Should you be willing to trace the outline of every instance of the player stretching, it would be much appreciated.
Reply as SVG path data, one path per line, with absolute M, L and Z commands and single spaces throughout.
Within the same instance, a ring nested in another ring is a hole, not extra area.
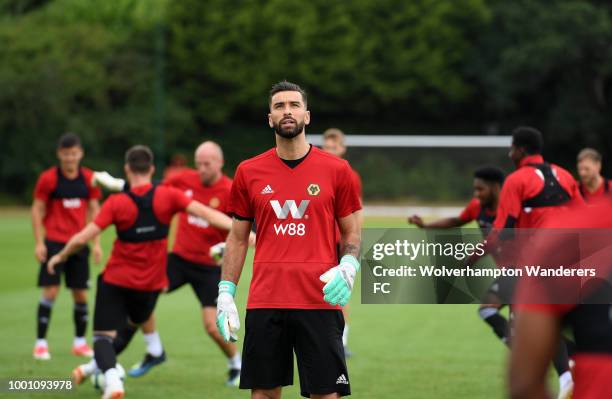
M 577 168 L 580 179 L 580 191 L 585 201 L 590 202 L 599 198 L 604 195 L 609 194 L 610 190 L 610 181 L 601 175 L 602 158 L 599 152 L 590 148 L 585 148 L 578 153 L 577 160 Z
M 346 153 L 345 135 L 340 129 L 330 128 L 323 133 L 323 144 L 322 149 L 341 158 L 343 158 Z M 349 310 L 349 306 L 348 304 L 342 308 L 343 315 L 345 319 L 345 325 L 342 336 L 344 349 L 346 357 L 352 356 L 352 352 L 348 348 L 348 344 L 349 326 L 348 322 Z M 362 185 L 361 178 L 355 169 L 351 168 L 353 182 L 358 192 L 361 204 L 363 205 L 362 196 Z M 357 214 L 360 230 L 363 223 L 363 212 L 358 210 Z M 339 231 L 336 229 L 338 241 L 339 239 Z M 338 250 L 340 249 L 338 243 Z
M 361 241 L 356 213 L 360 208 L 359 197 L 353 183 L 348 163 L 307 143 L 304 129 L 310 120 L 305 93 L 298 85 L 284 81 L 272 86 L 269 99 L 269 126 L 275 130 L 276 147 L 241 163 L 236 171 L 230 199 L 230 210 L 234 216 L 233 226 L 228 238 L 222 270 L 217 309 L 217 322 L 220 332 L 226 340 L 236 340 L 239 320 L 234 297 L 246 254 L 249 234 L 253 218 L 257 221 L 257 239 L 252 279 L 247 304 L 246 327 L 240 388 L 252 390 L 251 397 L 256 399 L 281 398 L 282 386 L 293 384 L 293 352 L 296 356 L 302 396 L 314 398 L 337 398 L 351 393 L 342 343 L 344 321 L 340 307 L 348 303 L 359 264 L 357 258 Z M 337 266 L 335 224 L 339 225 L 342 259 Z
M 49 260 L 48 268 L 50 273 L 90 240 L 112 224 L 116 227 L 117 235 L 110 258 L 102 274 L 98 277 L 94 321 L 94 341 L 95 361 L 77 367 L 73 372 L 74 383 L 79 383 L 98 368 L 104 373 L 106 385 L 102 399 L 116 399 L 124 397 L 124 388 L 116 367 L 116 356 L 125 348 L 126 342 L 114 339 L 116 331 L 128 323 L 135 325 L 145 322 L 153 312 L 159 293 L 168 283 L 166 274 L 167 238 L 171 218 L 176 213 L 184 211 L 207 220 L 213 225 L 228 229 L 232 222 L 227 216 L 188 197 L 175 188 L 151 185 L 151 179 L 154 172 L 153 155 L 148 147 L 137 145 L 128 150 L 125 159 L 125 171 L 130 188 L 127 192 L 111 195 L 105 202 L 95 220 L 71 238 L 62 251 Z
M 514 130 L 512 137 L 512 143 L 509 155 L 518 169 L 507 176 L 502 189 L 496 218 L 493 225 L 494 230 L 516 228 L 539 228 L 545 219 L 564 209 L 573 203 L 584 204 L 577 183 L 569 172 L 557 165 L 546 163 L 541 155 L 543 147 L 543 138 L 539 131 L 530 127 L 520 127 Z M 565 342 L 561 341 L 554 360 L 554 365 L 559 377 L 560 389 L 559 398 L 570 398 L 573 386 L 572 378 L 569 369 L 569 361 Z M 506 304 L 511 302 L 513 288 L 512 279 L 501 279 L 489 289 Z
M 504 173 L 500 169 L 492 167 L 484 167 L 475 171 L 473 183 L 474 197 L 468 204 L 458 217 L 449 217 L 425 224 L 420 216 L 414 215 L 408 218 L 408 222 L 416 225 L 421 228 L 448 228 L 459 227 L 475 220 L 485 237 L 489 232 L 495 219 L 501 190 L 504 179 Z M 499 311 L 505 306 L 503 302 L 494 291 L 489 290 L 478 310 L 481 319 L 487 323 L 502 342 L 508 344 L 508 321 Z M 491 287 L 496 287 L 497 281 Z
M 168 274 L 169 284 L 167 292 L 171 292 L 186 284 L 190 284 L 201 305 L 202 318 L 205 330 L 220 348 L 228 359 L 229 375 L 226 385 L 238 386 L 241 366 L 241 358 L 235 344 L 226 342 L 220 335 L 216 327 L 216 300 L 221 270 L 209 254 L 212 246 L 225 241 L 228 231 L 211 226 L 206 220 L 181 211 L 174 246 L 168 257 Z M 211 141 L 206 141 L 195 150 L 195 162 L 197 170 L 185 168 L 175 173 L 164 181 L 164 185 L 175 187 L 184 192 L 193 199 L 226 213 L 232 182 L 222 171 L 224 161 L 221 146 Z M 153 316 L 142 327 L 147 345 L 147 353 L 143 361 L 128 372 L 129 376 L 136 377 L 144 375 L 154 366 L 165 361 L 165 353 L 162 349 L 158 334 L 155 330 L 155 320 Z M 119 333 L 133 335 L 136 330 L 128 326 Z
M 35 256 L 41 264 L 37 286 L 42 287 L 42 293 L 37 312 L 37 338 L 33 353 L 34 359 L 45 360 L 51 359 L 46 338 L 47 331 L 50 321 L 52 308 L 60 287 L 60 275 L 64 274 L 66 287 L 71 289 L 74 302 L 73 316 L 75 327 L 75 335 L 72 351 L 77 356 L 92 356 L 93 352 L 87 343 L 85 337 L 88 315 L 87 294 L 89 275 L 89 249 L 85 246 L 78 252 L 68 258 L 55 275 L 51 275 L 47 272 L 46 261 L 64 247 L 69 238 L 85 226 L 86 222 L 94 217 L 99 210 L 100 191 L 91 185 L 93 171 L 79 165 L 84 154 L 79 137 L 71 132 L 60 137 L 57 147 L 58 166 L 47 169 L 39 176 L 34 192 L 34 199 L 31 211 L 33 229 L 36 243 Z M 103 257 L 98 236 L 93 241 L 94 262 L 99 263 Z

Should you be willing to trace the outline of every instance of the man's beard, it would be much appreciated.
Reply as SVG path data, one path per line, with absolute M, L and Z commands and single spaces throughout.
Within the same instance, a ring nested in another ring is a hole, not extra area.
M 289 139 L 295 138 L 297 136 L 304 130 L 305 125 L 303 121 L 299 124 L 296 120 L 293 128 L 289 129 L 282 129 L 281 124 L 282 120 L 274 124 L 274 129 L 276 134 L 284 138 Z

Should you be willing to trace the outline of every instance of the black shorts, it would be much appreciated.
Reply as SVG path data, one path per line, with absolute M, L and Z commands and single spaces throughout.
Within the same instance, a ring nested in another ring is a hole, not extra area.
M 49 274 L 47 267 L 47 262 L 42 263 L 39 271 L 38 282 L 39 287 L 55 286 L 61 284 L 61 275 L 64 274 L 66 287 L 74 289 L 85 289 L 89 288 L 89 248 L 86 246 L 79 251 L 68 258 L 66 262 L 57 266 L 54 275 Z M 47 248 L 47 259 L 60 252 L 66 244 L 53 241 L 45 240 L 45 244 Z
M 312 394 L 325 394 L 338 393 L 342 396 L 350 396 L 350 387 L 342 340 L 342 334 L 344 327 L 344 320 L 341 310 L 253 309 L 246 312 L 245 335 L 240 385 L 240 389 L 272 389 L 279 386 L 293 385 L 294 350 L 297 358 L 301 395 L 308 398 Z
M 188 261 L 173 252 L 168 255 L 167 272 L 169 283 L 168 292 L 172 292 L 185 284 L 189 283 L 200 302 L 202 307 L 216 307 L 216 302 L 218 294 L 218 286 L 221 276 L 221 268 L 216 265 L 204 265 L 195 263 Z
M 105 282 L 101 273 L 97 280 L 97 286 L 94 315 L 94 322 L 93 327 L 94 331 L 110 331 L 117 330 L 125 326 L 127 319 L 135 324 L 141 324 L 148 320 L 154 310 L 160 291 L 141 291 L 123 287 Z
M 502 276 L 495 279 L 492 283 L 485 295 L 494 295 L 500 300 L 501 304 L 511 304 L 513 297 L 516 284 L 517 280 L 517 277 L 507 276 Z M 483 298 L 484 302 L 489 302 L 484 298 Z

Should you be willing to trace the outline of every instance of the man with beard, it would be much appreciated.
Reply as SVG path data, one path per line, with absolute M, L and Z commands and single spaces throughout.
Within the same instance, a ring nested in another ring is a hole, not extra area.
M 275 130 L 276 147 L 241 163 L 236 172 L 230 198 L 230 210 L 234 217 L 223 262 L 217 309 L 217 325 L 224 339 L 236 341 L 240 323 L 234 297 L 244 263 L 252 221 L 256 219 L 258 236 L 247 305 L 246 330 L 240 388 L 251 389 L 251 397 L 255 399 L 281 398 L 282 387 L 293 383 L 293 352 L 297 357 L 301 394 L 306 397 L 328 399 L 349 395 L 350 387 L 342 343 L 343 317 L 340 308 L 348 303 L 359 266 L 358 257 L 360 242 L 359 224 L 355 213 L 361 209 L 358 193 L 352 183 L 350 167 L 347 162 L 310 145 L 305 139 L 305 127 L 310 121 L 305 92 L 296 84 L 284 81 L 272 86 L 269 99 L 269 126 Z M 336 222 L 339 226 L 342 257 L 338 265 L 335 234 Z
M 599 152 L 591 148 L 585 148 L 578 153 L 577 160 L 577 168 L 580 181 L 580 191 L 585 201 L 589 202 L 596 200 L 600 197 L 609 193 L 610 189 L 610 181 L 601 175 L 602 158 Z

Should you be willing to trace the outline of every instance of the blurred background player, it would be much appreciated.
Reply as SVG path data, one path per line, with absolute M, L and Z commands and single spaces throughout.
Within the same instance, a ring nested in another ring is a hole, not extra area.
M 50 273 L 61 263 L 109 226 L 115 224 L 117 235 L 110 258 L 103 272 L 98 276 L 94 322 L 94 344 L 95 360 L 76 368 L 73 372 L 73 379 L 78 385 L 98 368 L 104 373 L 106 384 L 102 399 L 118 399 L 124 396 L 124 388 L 116 367 L 116 356 L 124 350 L 128 343 L 121 339 L 115 339 L 117 331 L 127 323 L 138 325 L 148 320 L 154 309 L 159 294 L 168 284 L 166 271 L 167 251 L 167 239 L 170 221 L 174 214 L 183 211 L 206 219 L 213 225 L 225 228 L 231 227 L 231 219 L 224 214 L 193 200 L 176 188 L 153 185 L 151 181 L 155 169 L 153 165 L 153 154 L 147 146 L 137 145 L 126 151 L 124 168 L 129 186 L 129 191 L 111 195 L 104 203 L 96 219 L 70 239 L 64 248 L 50 259 L 48 267 Z
M 491 228 L 496 215 L 497 208 L 499 200 L 499 196 L 505 176 L 503 171 L 494 167 L 484 167 L 474 171 L 473 188 L 473 198 L 462 211 L 459 216 L 440 219 L 426 224 L 419 215 L 413 215 L 408 218 L 408 222 L 422 228 L 446 228 L 459 227 L 475 220 L 485 236 L 486 236 Z
M 241 364 L 241 357 L 234 343 L 225 341 L 220 335 L 216 327 L 216 299 L 221 273 L 221 268 L 210 255 L 210 250 L 214 245 L 225 241 L 228 230 L 214 227 L 206 220 L 184 212 L 180 212 L 173 249 L 168 256 L 168 265 L 167 270 L 169 282 L 167 293 L 171 292 L 189 283 L 201 304 L 201 315 L 206 332 L 220 348 L 228 359 L 229 374 L 227 385 L 238 386 Z M 206 141 L 199 145 L 195 152 L 195 160 L 196 170 L 186 168 L 173 174 L 165 179 L 163 184 L 179 189 L 189 197 L 227 214 L 232 180 L 222 172 L 224 161 L 222 149 L 216 142 Z M 161 346 L 158 334 L 156 331 L 154 315 L 142 327 L 147 344 L 147 352 L 142 362 L 131 369 L 128 374 L 133 377 L 139 377 L 148 372 L 150 368 L 165 361 L 166 356 Z M 136 330 L 130 326 L 121 331 L 118 335 L 127 334 L 133 335 Z M 127 336 L 122 339 L 132 338 Z
M 163 176 L 163 180 L 171 179 L 174 175 L 179 174 L 190 169 L 187 165 L 187 158 L 182 154 L 176 154 L 171 157 L 170 163 L 164 170 Z
M 579 399 L 612 398 L 612 390 L 612 293 L 609 284 L 591 284 L 582 279 L 580 300 L 587 303 L 554 304 L 557 303 L 534 304 L 528 298 L 523 301 L 524 295 L 530 295 L 529 289 L 517 293 L 519 303 L 515 306 L 514 333 L 509 375 L 510 394 L 513 399 L 546 398 L 551 397 L 547 389 L 547 373 L 550 362 L 553 358 L 562 329 L 568 327 L 575 339 L 575 351 L 572 356 L 575 363 L 573 373 L 575 386 L 572 398 Z M 572 233 L 555 237 L 550 248 L 556 254 L 551 254 L 546 251 L 534 255 L 538 265 L 542 259 L 556 258 L 554 264 L 572 265 L 575 260 L 571 249 L 565 252 L 564 248 L 580 248 L 578 263 L 589 258 L 589 264 L 597 267 L 597 277 L 589 282 L 611 280 L 609 236 L 601 236 L 601 232 L 610 232 L 612 227 L 612 199 L 604 199 L 591 206 L 569 211 L 548 220 L 544 228 L 572 229 Z M 578 235 L 591 228 L 598 229 L 598 238 L 591 238 L 587 246 L 575 242 Z M 550 284 L 566 284 L 561 280 L 554 280 L 546 285 L 551 293 Z
M 578 153 L 577 160 L 577 168 L 580 181 L 580 191 L 585 201 L 589 202 L 604 195 L 609 193 L 610 189 L 609 187 L 610 181 L 601 175 L 602 159 L 601 154 L 593 148 L 585 148 Z
M 230 209 L 234 217 L 232 230 L 229 234 L 223 263 L 217 308 L 217 325 L 225 340 L 236 340 L 240 323 L 234 297 L 245 259 L 252 221 L 256 218 L 258 236 L 248 301 L 240 389 L 250 389 L 252 399 L 276 399 L 281 397 L 282 387 L 293 384 L 294 352 L 296 356 L 302 396 L 320 399 L 331 399 L 350 394 L 350 382 L 342 344 L 343 318 L 340 308 L 349 301 L 359 264 L 360 230 L 355 212 L 361 209 L 359 197 L 354 187 L 348 163 L 309 144 L 305 137 L 305 127 L 311 121 L 305 92 L 296 84 L 284 81 L 273 85 L 269 97 L 269 126 L 275 130 L 276 147 L 241 163 L 236 172 L 230 198 Z M 340 228 L 342 258 L 337 266 L 336 225 Z
M 566 170 L 557 165 L 546 163 L 542 155 L 544 142 L 541 132 L 531 127 L 518 127 L 513 131 L 512 140 L 509 156 L 514 163 L 517 169 L 506 177 L 500 196 L 499 204 L 492 232 L 496 234 L 503 229 L 524 228 L 539 228 L 546 218 L 554 217 L 555 213 L 566 210 L 570 206 L 584 204 L 578 185 L 570 173 Z M 561 340 L 553 363 L 559 377 L 560 389 L 559 398 L 570 398 L 573 386 L 566 344 Z M 505 303 L 510 303 L 513 293 L 512 279 L 499 279 L 498 283 L 492 286 L 490 292 L 497 295 Z M 495 237 L 490 234 L 488 239 L 489 243 L 497 241 Z
M 46 339 L 52 308 L 59 291 L 61 280 L 60 275 L 64 275 L 66 287 L 71 289 L 74 303 L 73 316 L 75 327 L 75 334 L 72 351 L 76 356 L 92 356 L 93 352 L 87 343 L 85 337 L 88 317 L 87 294 L 89 279 L 89 249 L 85 246 L 66 260 L 59 268 L 55 275 L 51 275 L 47 272 L 46 261 L 60 251 L 71 237 L 85 226 L 87 221 L 93 219 L 99 211 L 100 190 L 91 186 L 93 173 L 90 169 L 80 166 L 84 153 L 79 136 L 72 133 L 66 133 L 60 137 L 56 150 L 59 165 L 50 168 L 41 173 L 36 184 L 31 212 L 33 230 L 36 244 L 35 249 L 35 257 L 41 264 L 37 285 L 43 289 L 37 312 L 37 338 L 33 353 L 34 359 L 47 360 L 51 357 Z M 100 263 L 102 256 L 99 237 L 94 237 L 93 242 L 94 262 Z
M 489 233 L 495 219 L 501 191 L 505 176 L 503 171 L 494 167 L 485 167 L 475 170 L 473 183 L 474 197 L 463 210 L 459 216 L 446 218 L 431 222 L 426 224 L 419 215 L 414 215 L 408 218 L 408 222 L 422 228 L 450 228 L 462 226 L 472 221 L 476 221 L 484 237 Z M 488 323 L 502 343 L 508 344 L 508 321 L 500 312 L 504 305 L 502 300 L 494 292 L 488 291 L 478 311 L 482 320 Z M 493 285 L 499 282 L 496 280 Z
M 340 129 L 334 128 L 329 128 L 323 134 L 323 144 L 322 149 L 327 152 L 335 155 L 341 158 L 344 158 L 347 148 L 345 142 L 345 135 Z M 352 356 L 352 352 L 348 349 L 349 323 L 349 306 L 348 304 L 342 308 L 342 310 L 345 320 L 345 325 L 342 338 L 346 357 Z M 351 167 L 353 182 L 359 195 L 360 202 L 363 207 L 362 183 L 361 178 L 357 171 Z M 355 213 L 357 214 L 360 230 L 363 223 L 363 211 L 359 211 Z M 338 252 L 340 248 L 339 243 L 340 236 L 339 229 L 336 229 L 338 244 Z

